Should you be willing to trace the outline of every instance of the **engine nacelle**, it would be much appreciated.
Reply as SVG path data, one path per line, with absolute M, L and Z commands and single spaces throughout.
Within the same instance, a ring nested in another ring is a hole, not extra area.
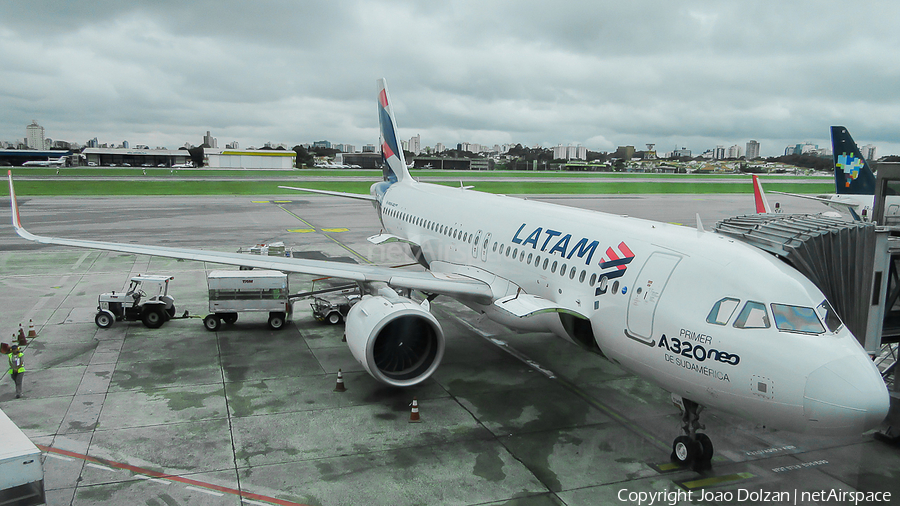
M 394 298 L 366 295 L 352 307 L 347 315 L 345 328 L 347 343 L 353 356 L 376 380 L 389 385 L 401 387 L 413 386 L 427 379 L 436 369 L 444 354 L 445 342 L 442 328 L 434 316 L 414 301 L 398 296 Z

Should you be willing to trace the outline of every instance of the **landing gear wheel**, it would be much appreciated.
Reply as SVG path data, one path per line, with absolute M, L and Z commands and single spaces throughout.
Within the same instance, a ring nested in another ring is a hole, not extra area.
M 215 331 L 219 329 L 221 322 L 217 316 L 218 315 L 210 314 L 204 318 L 203 322 L 205 327 L 209 331 Z
M 141 315 L 142 323 L 148 328 L 155 329 L 161 327 L 164 322 L 165 322 L 164 309 L 150 308 L 146 308 Z
M 693 464 L 693 471 L 703 471 L 711 469 L 711 462 L 714 452 L 713 445 L 710 438 L 704 433 L 696 433 L 696 441 L 700 446 L 700 452 Z
M 670 458 L 672 462 L 676 463 L 684 467 L 690 467 L 701 452 L 700 446 L 697 441 L 693 441 L 687 436 L 678 436 L 673 443 L 673 450 Z
M 235 323 L 238 319 L 238 314 L 236 313 L 227 313 L 222 316 L 222 319 L 225 323 L 230 325 Z
M 270 313 L 269 317 L 268 322 L 269 327 L 274 330 L 279 330 L 284 327 L 285 321 L 285 313 Z
M 111 313 L 107 311 L 101 311 L 96 314 L 95 319 L 95 323 L 98 327 L 103 328 L 110 328 L 115 321 L 115 317 Z
M 695 402 L 673 394 L 673 401 L 682 411 L 682 427 L 683 435 L 674 440 L 671 461 L 677 463 L 684 467 L 689 467 L 695 471 L 703 471 L 711 469 L 711 462 L 713 454 L 713 446 L 709 437 L 705 434 L 696 431 L 706 428 L 699 421 L 700 413 L 704 407 Z
M 338 311 L 337 313 L 336 311 L 329 314 L 326 319 L 329 324 L 334 325 L 339 324 L 343 320 L 342 316 Z

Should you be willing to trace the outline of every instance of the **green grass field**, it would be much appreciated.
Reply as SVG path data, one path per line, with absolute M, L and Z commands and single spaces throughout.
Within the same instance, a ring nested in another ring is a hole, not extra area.
M 15 182 L 16 191 L 19 196 L 104 195 L 259 195 L 298 194 L 294 190 L 278 189 L 279 185 L 296 186 L 353 193 L 368 194 L 371 184 L 378 180 L 374 177 L 372 182 L 350 181 L 226 181 L 127 181 L 105 180 L 66 181 L 42 180 L 21 180 Z M 648 181 L 610 182 L 554 182 L 550 183 L 530 182 L 467 181 L 464 177 L 463 182 L 479 191 L 506 194 L 711 194 L 726 193 L 737 194 L 752 193 L 752 186 L 749 181 L 694 182 L 690 180 L 665 182 Z M 829 193 L 834 191 L 834 185 L 830 182 L 807 184 L 785 183 L 766 181 L 765 189 L 796 193 Z M 454 187 L 459 183 L 438 183 Z M 8 189 L 3 189 L 4 194 L 8 196 Z
M 50 167 L 14 167 L 9 169 L 19 179 L 16 183 L 17 194 L 25 196 L 87 195 L 261 195 L 296 194 L 296 191 L 279 189 L 279 185 L 367 194 L 372 183 L 381 180 L 381 170 L 318 169 L 256 170 L 234 169 L 175 169 L 128 167 L 115 168 L 101 167 L 56 168 Z M 670 174 L 545 172 L 523 171 L 458 171 L 418 170 L 411 173 L 417 178 L 442 177 L 456 181 L 439 183 L 447 186 L 472 185 L 479 191 L 507 194 L 682 194 L 752 193 L 751 176 L 743 174 Z M 788 176 L 775 175 L 762 177 L 766 189 L 795 193 L 833 193 L 833 179 L 828 176 Z M 496 178 L 508 178 L 520 176 L 523 181 L 497 181 Z M 82 180 L 56 180 L 57 176 L 86 178 Z M 322 181 L 298 180 L 299 177 L 322 177 Z M 541 178 L 558 178 L 566 181 L 540 182 Z M 247 179 L 243 181 L 216 180 L 219 178 Z M 602 182 L 606 178 L 616 178 L 615 182 Z M 801 178 L 808 183 L 796 183 Z M 362 177 L 367 181 L 352 180 Z M 40 180 L 27 180 L 37 176 Z M 344 177 L 346 181 L 334 181 Z

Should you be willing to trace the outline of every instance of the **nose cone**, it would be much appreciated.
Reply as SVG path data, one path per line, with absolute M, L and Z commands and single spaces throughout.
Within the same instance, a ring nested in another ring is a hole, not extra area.
M 887 414 L 890 406 L 889 394 L 879 372 L 872 362 L 864 354 L 856 354 L 843 357 L 828 363 L 815 370 L 807 379 L 804 398 L 804 411 L 808 421 L 809 432 L 814 433 L 835 435 L 848 434 L 858 434 L 875 427 L 883 421 Z

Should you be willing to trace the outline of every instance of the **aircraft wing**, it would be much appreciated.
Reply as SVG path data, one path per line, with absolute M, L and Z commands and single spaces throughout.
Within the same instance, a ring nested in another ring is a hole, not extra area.
M 835 203 L 839 205 L 851 206 L 853 204 L 832 201 L 831 199 L 823 197 L 817 196 L 798 194 L 777 191 L 773 190 L 769 190 L 770 193 L 774 193 L 812 200 L 818 201 L 828 205 Z
M 351 198 L 359 200 L 373 201 L 377 200 L 375 196 L 365 194 L 358 194 L 325 190 L 310 189 L 286 186 L 279 186 L 278 188 L 294 190 L 307 192 L 340 197 Z
M 383 282 L 398 288 L 406 288 L 452 296 L 473 297 L 489 301 L 493 299 L 490 286 L 482 281 L 462 275 L 449 275 L 443 272 L 437 276 L 429 271 L 406 271 L 380 266 L 361 265 L 319 260 L 259 256 L 237 253 L 171 247 L 61 238 L 35 235 L 27 231 L 22 225 L 10 171 L 9 176 L 12 222 L 17 234 L 25 239 L 39 243 L 181 259 L 276 270 L 320 276 L 327 276 L 359 282 Z
M 859 206 L 859 202 L 842 201 L 824 197 L 789 193 L 770 190 L 771 193 L 775 193 L 785 195 L 818 201 L 830 207 L 848 212 L 857 222 L 862 220 L 856 210 Z

